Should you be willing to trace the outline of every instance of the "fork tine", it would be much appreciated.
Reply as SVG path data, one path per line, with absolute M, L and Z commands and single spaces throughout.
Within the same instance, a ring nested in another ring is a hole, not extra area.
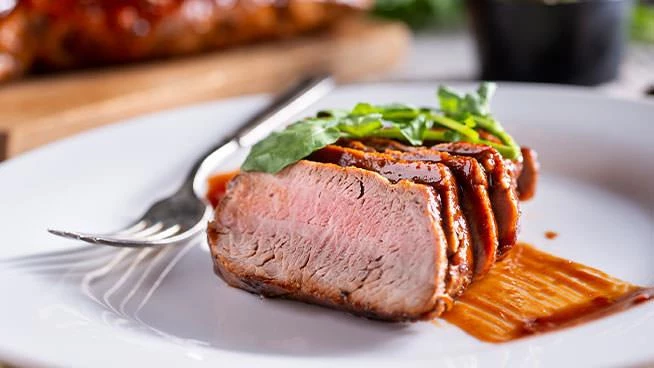
M 163 245 L 176 244 L 189 239 L 199 234 L 205 227 L 206 222 L 212 211 L 209 206 L 205 206 L 205 211 L 202 217 L 203 219 L 190 228 L 182 230 L 175 228 L 182 225 L 174 225 L 162 231 L 163 223 L 158 222 L 144 229 L 126 236 L 114 235 L 109 234 L 105 235 L 68 231 L 53 229 L 47 229 L 51 234 L 70 239 L 82 241 L 93 244 L 101 244 L 115 247 L 132 248 L 138 248 Z
M 118 231 L 114 234 L 119 235 L 128 235 L 136 233 L 143 230 L 144 229 L 148 226 L 148 222 L 144 220 L 141 220 L 126 228 L 126 229 L 119 231 Z
M 198 224 L 197 226 L 181 233 L 160 239 L 149 240 L 146 238 L 142 239 L 132 238 L 117 238 L 92 234 L 77 232 L 48 229 L 51 234 L 70 239 L 78 240 L 94 244 L 99 244 L 117 247 L 130 248 L 138 248 L 163 245 L 172 244 L 187 240 L 200 233 L 204 224 Z
M 124 238 L 146 238 L 149 236 L 159 233 L 163 227 L 163 225 L 160 221 L 153 224 L 140 230 L 132 233 L 126 234 L 116 233 L 118 234 L 105 234 L 109 237 Z
M 47 229 L 51 234 L 70 239 L 83 241 L 94 244 L 100 244 L 116 246 L 129 247 L 127 248 L 139 247 L 138 243 L 133 239 L 118 239 L 113 237 L 94 234 L 77 232 L 57 230 L 55 229 Z
M 75 240 L 120 247 L 139 247 L 178 244 L 199 234 L 204 228 L 212 209 L 196 194 L 197 183 L 212 169 L 242 148 L 249 147 L 266 134 L 287 121 L 288 117 L 292 116 L 305 109 L 329 92 L 334 86 L 333 78 L 327 74 L 320 74 L 306 78 L 274 99 L 272 103 L 248 120 L 230 137 L 224 140 L 210 150 L 193 165 L 184 182 L 175 193 L 152 204 L 141 219 L 154 219 L 178 224 L 182 229 L 164 228 L 163 224 L 139 227 L 130 227 L 117 234 L 94 234 L 48 229 L 51 234 Z
M 69 263 L 74 263 L 79 261 L 84 257 L 93 255 L 95 258 L 101 250 L 103 254 L 106 248 L 98 247 L 90 247 L 86 246 L 73 249 L 29 255 L 0 260 L 0 264 L 23 268 L 36 267 L 58 267 L 56 266 L 64 267 Z M 126 228 L 110 235 L 124 236 L 137 233 L 145 229 L 149 225 L 147 221 L 141 220 Z
M 179 225 L 174 225 L 158 232 L 145 237 L 145 240 L 151 241 L 154 240 L 159 240 L 167 238 L 172 236 L 176 234 L 181 230 L 181 226 Z

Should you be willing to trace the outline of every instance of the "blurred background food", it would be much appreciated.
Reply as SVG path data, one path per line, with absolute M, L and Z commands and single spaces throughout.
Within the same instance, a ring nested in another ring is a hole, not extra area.
M 19 77 L 28 72 L 38 72 L 115 64 L 192 54 L 265 40 L 287 38 L 327 27 L 342 18 L 357 12 L 368 11 L 379 17 L 403 22 L 417 32 L 462 31 L 466 23 L 466 0 L 235 0 L 231 1 L 197 0 L 0 0 L 0 81 Z M 625 10 L 634 0 L 469 0 L 468 22 L 479 40 L 481 63 L 487 64 L 485 57 L 493 42 L 499 42 L 504 51 L 536 47 L 540 38 L 550 38 L 557 28 L 560 34 L 577 32 L 578 46 L 585 43 L 598 46 L 598 42 L 627 27 L 616 20 L 621 17 L 630 24 L 631 38 L 641 42 L 654 42 L 654 0 L 636 0 L 635 7 Z M 481 78 L 526 80 L 530 78 L 498 75 L 482 71 Z M 605 73 L 604 78 L 597 78 L 597 83 L 611 79 L 611 73 Z M 523 23 L 512 26 L 501 24 L 509 20 Z M 593 16 L 590 10 L 599 7 L 612 8 L 598 11 Z M 627 18 L 611 13 L 629 11 Z M 576 82 L 574 78 L 545 81 Z M 542 7 L 540 18 L 530 14 Z M 554 13 L 556 8 L 566 8 L 555 15 L 545 13 Z M 608 53 L 615 56 L 621 53 L 617 49 Z M 591 30 L 586 27 L 597 23 L 602 23 Z M 497 32 L 507 35 L 494 37 Z
M 409 30 L 401 23 L 376 20 L 362 14 L 374 4 L 369 0 L 33 0 L 19 0 L 5 10 L 0 19 L 0 66 L 6 81 L 0 88 L 0 160 L 77 132 L 122 120 L 137 115 L 215 99 L 251 93 L 273 92 L 310 73 L 329 71 L 343 83 L 381 74 L 398 65 L 407 52 L 410 42 Z
M 0 25 L 0 52 L 5 60 L 0 66 L 0 80 L 20 76 L 28 70 L 53 70 L 105 65 L 189 54 L 268 39 L 288 37 L 326 26 L 349 12 L 370 8 L 370 0 L 353 0 L 345 2 L 338 0 L 240 0 L 235 2 L 207 0 L 170 0 L 154 1 L 132 0 L 97 0 L 93 1 L 75 0 L 3 0 L 4 15 Z

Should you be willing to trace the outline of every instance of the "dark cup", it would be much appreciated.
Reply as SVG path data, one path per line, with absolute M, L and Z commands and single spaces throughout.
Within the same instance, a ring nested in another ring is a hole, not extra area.
M 467 0 L 471 26 L 475 37 L 481 69 L 481 79 L 594 85 L 609 81 L 616 77 L 624 52 L 632 4 L 631 0 L 581 0 L 549 4 L 545 1 L 527 0 Z

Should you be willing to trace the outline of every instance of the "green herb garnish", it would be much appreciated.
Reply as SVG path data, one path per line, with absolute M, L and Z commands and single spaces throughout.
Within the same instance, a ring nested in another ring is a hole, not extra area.
M 495 84 L 486 82 L 481 84 L 476 93 L 460 95 L 446 87 L 440 87 L 437 94 L 440 102 L 440 109 L 422 108 L 404 104 L 376 105 L 365 103 L 360 103 L 350 110 L 327 110 L 319 112 L 316 117 L 306 118 L 291 125 L 279 132 L 275 132 L 253 146 L 241 169 L 245 171 L 256 171 L 274 173 L 308 156 L 313 152 L 335 142 L 340 138 L 384 137 L 403 141 L 415 146 L 422 145 L 424 141 L 434 141 L 451 142 L 462 141 L 489 145 L 497 149 L 505 158 L 516 159 L 520 157 L 520 148 L 509 134 L 505 132 L 500 123 L 491 116 L 489 107 L 492 96 L 495 90 Z M 480 128 L 496 137 L 501 143 L 489 141 L 479 136 Z
M 647 4 L 641 0 L 641 4 L 635 5 L 632 17 L 631 32 L 632 39 L 640 41 L 654 43 L 654 4 Z
M 463 19 L 464 2 L 460 0 L 376 0 L 373 13 L 382 17 L 401 20 L 405 22 L 415 29 L 430 27 L 447 27 L 459 25 Z
M 440 86 L 438 92 L 438 96 L 443 113 L 450 118 L 455 120 L 467 122 L 471 126 L 484 130 L 491 134 L 500 140 L 503 144 L 499 144 L 479 139 L 470 142 L 490 145 L 497 149 L 504 157 L 511 159 L 516 159 L 521 156 L 520 147 L 508 133 L 503 128 L 501 124 L 490 115 L 490 101 L 496 89 L 495 83 L 482 83 L 475 94 L 468 94 L 461 96 L 446 87 Z

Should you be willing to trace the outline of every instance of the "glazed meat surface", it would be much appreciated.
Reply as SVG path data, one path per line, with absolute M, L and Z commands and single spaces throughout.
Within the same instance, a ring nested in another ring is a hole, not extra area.
M 510 161 L 506 162 L 499 153 L 491 147 L 462 142 L 456 143 L 443 143 L 429 148 L 407 146 L 395 141 L 384 139 L 369 139 L 361 143 L 378 151 L 393 152 L 405 152 L 405 158 L 423 161 L 442 162 L 454 170 L 458 175 L 460 183 L 479 190 L 472 183 L 480 184 L 488 189 L 488 197 L 491 201 L 494 220 L 487 215 L 480 220 L 472 222 L 481 226 L 485 224 L 484 229 L 475 232 L 478 238 L 489 231 L 491 221 L 497 224 L 497 257 L 501 257 L 516 243 L 519 229 L 518 181 L 517 177 L 522 176 L 520 170 L 514 169 L 523 167 Z M 489 259 L 481 266 L 486 272 L 495 260 L 495 257 Z M 478 198 L 473 190 L 466 198 Z M 488 252 L 490 252 L 491 240 L 486 240 Z M 476 213 L 480 215 L 484 213 L 477 210 Z M 535 177 L 533 189 L 535 193 Z M 486 176 L 485 182 L 481 177 Z M 486 199 L 477 199 L 478 202 Z

